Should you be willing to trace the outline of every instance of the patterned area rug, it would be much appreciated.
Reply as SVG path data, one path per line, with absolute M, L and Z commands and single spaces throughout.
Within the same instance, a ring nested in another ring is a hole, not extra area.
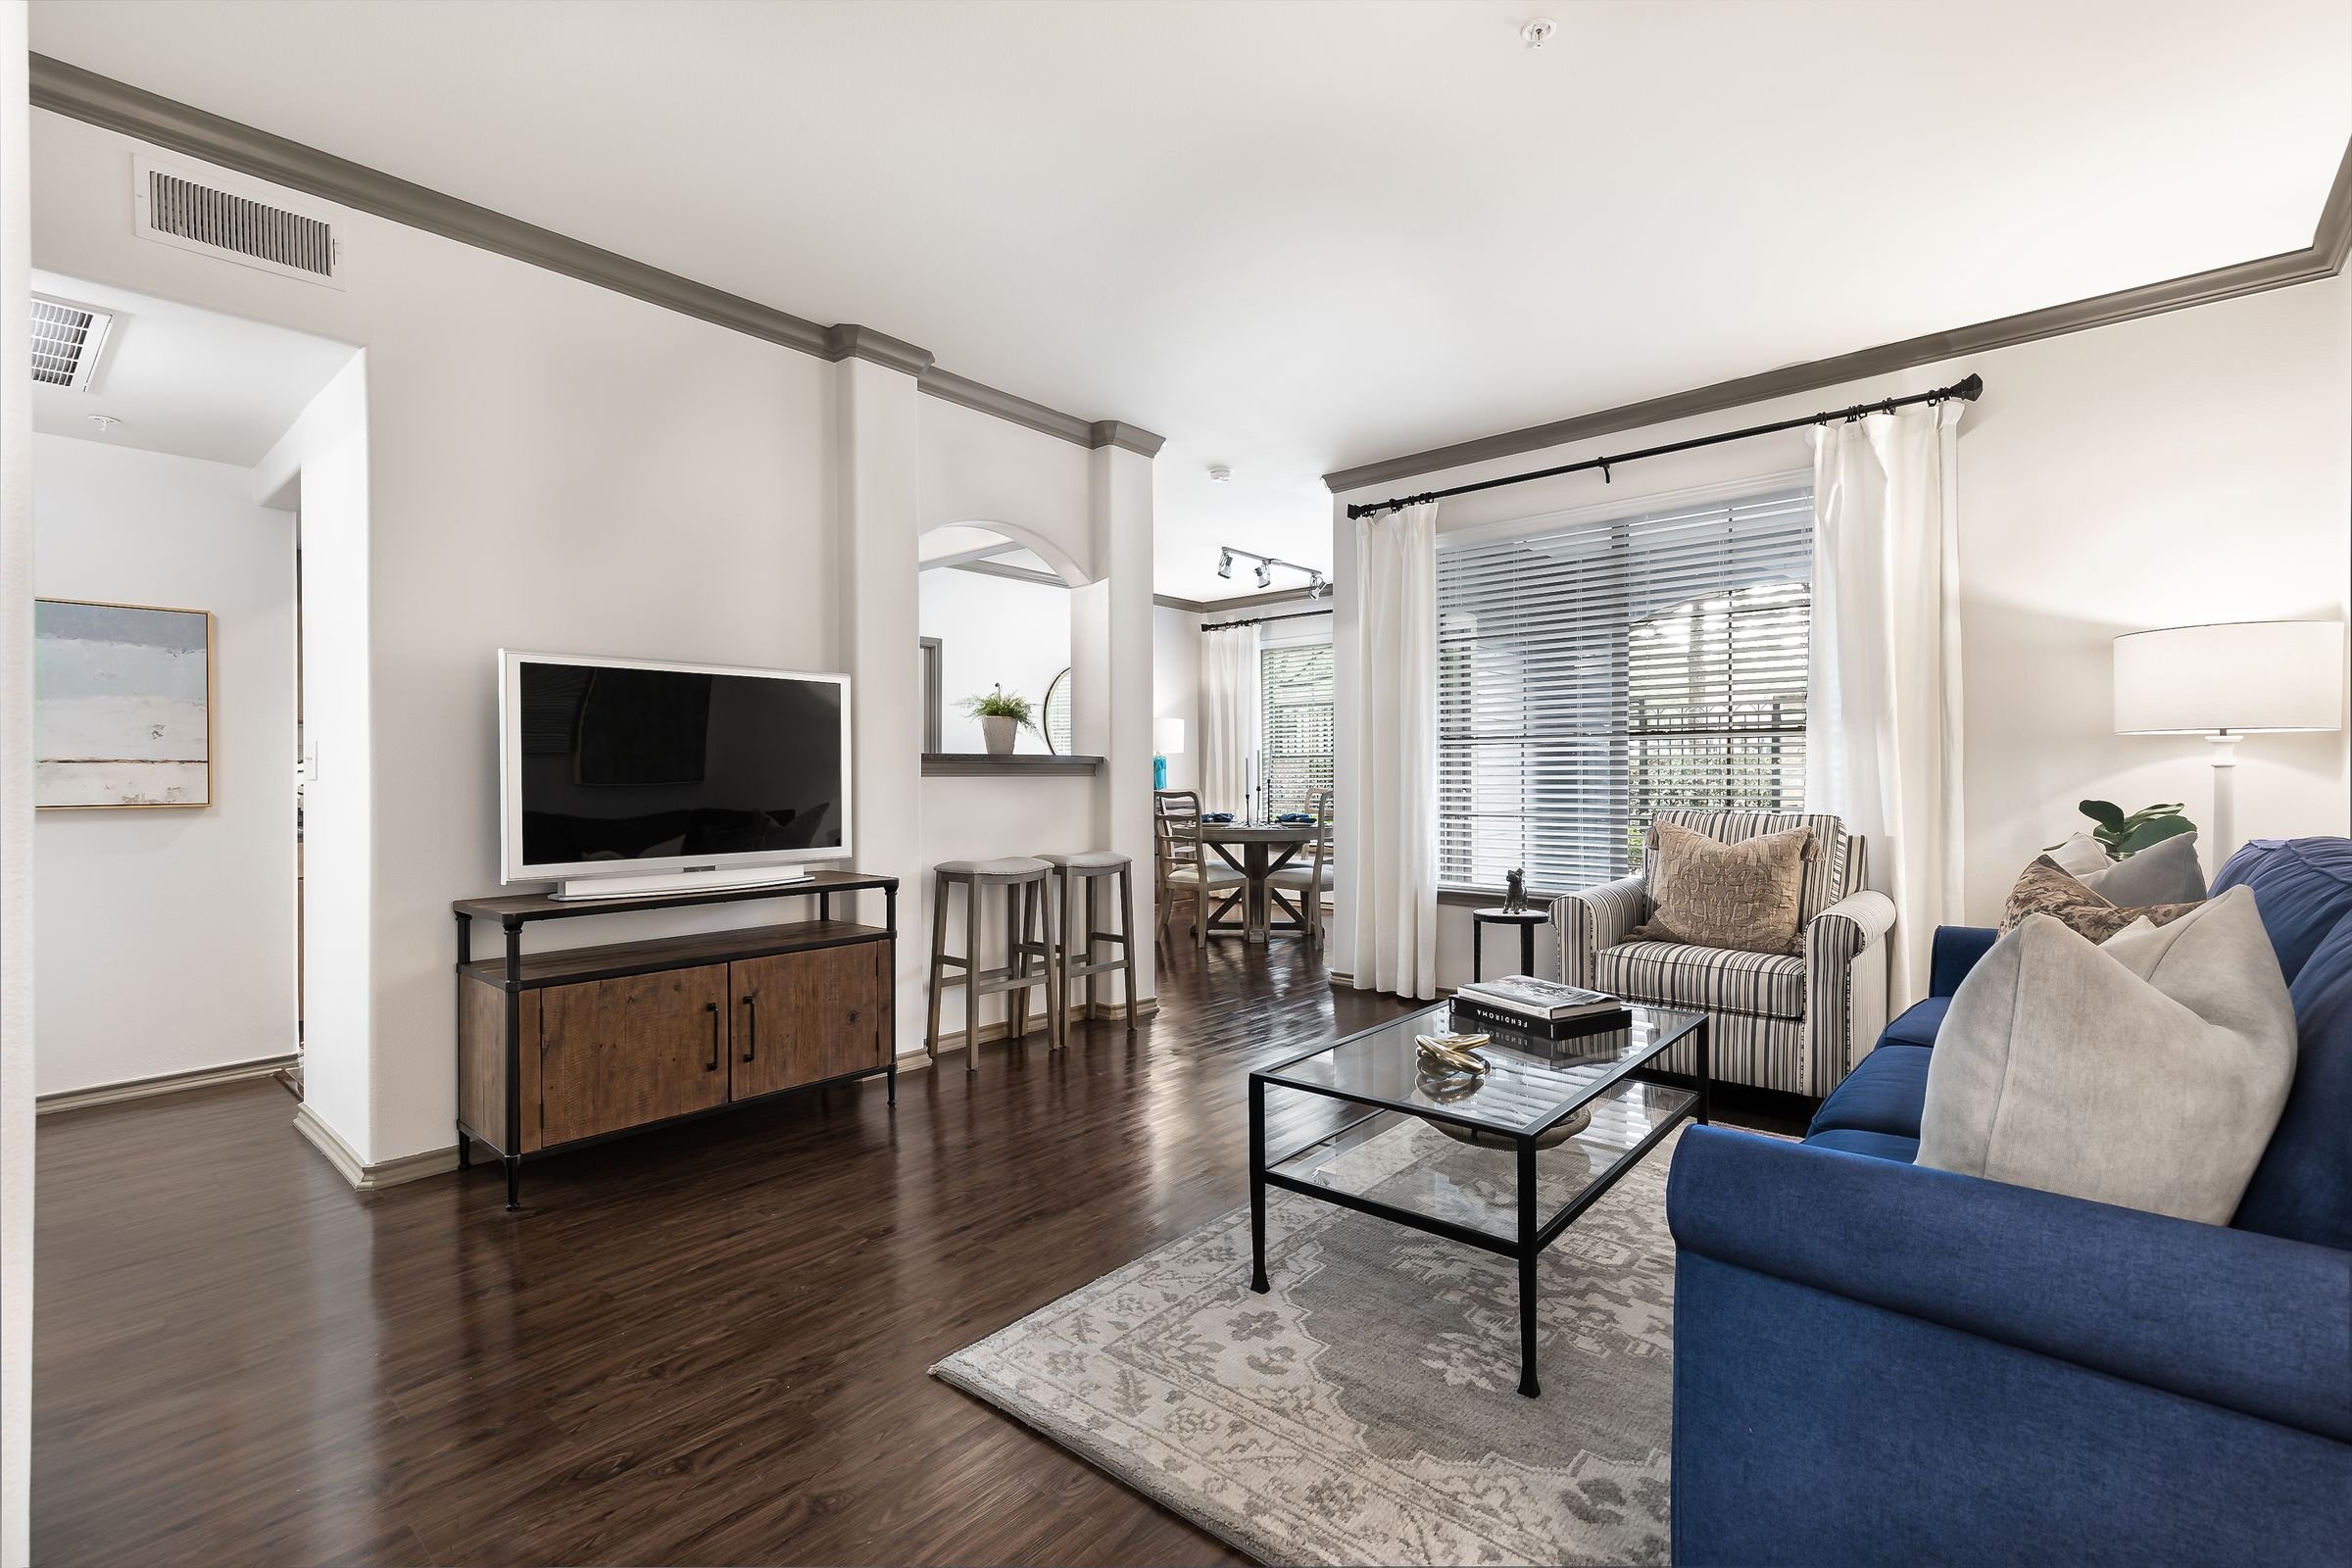
M 1146 1255 L 937 1364 L 935 1375 L 989 1401 L 1264 1563 L 1642 1564 L 1667 1561 L 1673 1250 L 1663 1215 L 1670 1139 L 1565 1231 L 1542 1258 L 1540 1399 L 1517 1395 L 1516 1266 L 1509 1260 L 1288 1193 L 1269 1194 L 1269 1295 L 1248 1292 L 1250 1230 L 1246 1207 Z M 1346 1178 L 1420 1191 L 1510 1191 L 1510 1155 L 1463 1146 L 1408 1121 L 1336 1157 L 1356 1166 Z

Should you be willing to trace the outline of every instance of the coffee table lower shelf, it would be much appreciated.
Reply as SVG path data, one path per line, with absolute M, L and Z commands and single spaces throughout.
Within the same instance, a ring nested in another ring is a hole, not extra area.
M 1592 1123 L 1555 1149 L 1539 1149 L 1535 1136 L 1514 1138 L 1510 1149 L 1494 1149 L 1496 1158 L 1512 1162 L 1516 1179 L 1508 1200 L 1482 1199 L 1436 1177 L 1429 1192 L 1417 1195 L 1429 1207 L 1410 1207 L 1355 1189 L 1395 1182 L 1353 1182 L 1335 1171 L 1334 1156 L 1410 1120 L 1448 1121 L 1441 1112 L 1357 1104 L 1363 1113 L 1289 1153 L 1268 1159 L 1265 1148 L 1267 1079 L 1255 1072 L 1250 1077 L 1252 1251 L 1251 1291 L 1268 1293 L 1265 1239 L 1266 1192 L 1271 1187 L 1353 1210 L 1517 1261 L 1520 1321 L 1520 1395 L 1538 1397 L 1537 1271 L 1540 1256 L 1569 1226 L 1685 1121 L 1706 1121 L 1704 1094 L 1632 1076 L 1614 1082 L 1591 1101 Z M 1539 1162 L 1571 1152 L 1585 1155 L 1592 1173 L 1582 1184 L 1568 1189 L 1540 1180 Z M 1298 1093 L 1299 1085 L 1276 1082 L 1272 1088 Z M 1557 1200 L 1557 1207 L 1544 1213 L 1546 1197 Z

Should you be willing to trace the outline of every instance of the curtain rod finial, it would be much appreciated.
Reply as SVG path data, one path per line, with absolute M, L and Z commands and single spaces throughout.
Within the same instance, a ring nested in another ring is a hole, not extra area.
M 1984 390 L 1984 384 L 1981 374 L 1973 372 L 1951 388 L 1954 396 L 1970 402 L 1978 400 Z

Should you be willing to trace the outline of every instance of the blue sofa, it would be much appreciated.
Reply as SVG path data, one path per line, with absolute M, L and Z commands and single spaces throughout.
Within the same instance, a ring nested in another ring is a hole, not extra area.
M 2214 887 L 2250 886 L 2297 1007 L 2300 1056 L 2286 1110 L 2230 1228 L 2213 1227 L 1914 1165 L 1928 1062 L 1950 997 L 1994 933 L 1946 927 L 1936 936 L 1931 996 L 1888 1025 L 1879 1045 L 1822 1105 L 1801 1145 L 1699 1127 L 1684 1136 L 1669 1177 L 1668 1213 L 1676 1245 L 1672 1550 L 1676 1564 L 2352 1563 L 2352 840 L 2257 841 L 2230 860 Z

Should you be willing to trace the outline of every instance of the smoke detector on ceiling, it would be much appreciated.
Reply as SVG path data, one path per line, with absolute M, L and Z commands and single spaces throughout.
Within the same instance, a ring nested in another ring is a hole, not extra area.
M 1207 474 L 1211 482 L 1222 483 L 1230 481 L 1232 477 L 1232 470 L 1229 466 L 1221 465 L 1209 466 Z
M 1540 49 L 1557 32 L 1558 24 L 1553 19 L 1540 17 L 1525 24 L 1518 34 L 1528 49 Z

